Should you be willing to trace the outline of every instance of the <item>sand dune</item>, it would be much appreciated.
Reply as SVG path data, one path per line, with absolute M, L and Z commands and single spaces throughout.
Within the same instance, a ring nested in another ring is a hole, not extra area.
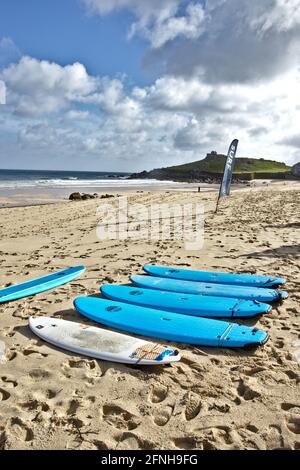
M 215 194 L 180 192 L 130 193 L 129 201 L 144 204 L 180 202 L 203 202 L 205 209 L 205 242 L 202 251 L 185 251 L 182 241 L 98 240 L 95 228 L 99 220 L 95 210 L 102 201 L 88 201 L 42 206 L 2 209 L 0 225 L 0 273 L 1 285 L 23 281 L 73 265 L 84 264 L 89 269 L 82 277 L 55 290 L 0 306 L 0 340 L 6 347 L 0 366 L 0 449 L 300 449 L 299 343 L 300 227 L 299 214 L 300 190 L 278 185 L 274 188 L 235 191 L 230 198 L 221 202 L 219 214 L 214 215 Z M 131 273 L 138 273 L 146 262 L 202 269 L 259 273 L 284 276 L 288 279 L 289 300 L 274 307 L 271 314 L 249 322 L 267 330 L 272 335 L 265 347 L 252 351 L 200 348 L 175 343 L 182 353 L 182 361 L 167 367 L 134 367 L 89 359 L 59 350 L 44 343 L 32 334 L 28 327 L 28 316 L 44 315 L 79 321 L 79 315 L 73 310 L 72 301 L 75 296 L 95 294 L 102 282 L 127 283 Z M 112 199 L 117 206 L 118 196 Z

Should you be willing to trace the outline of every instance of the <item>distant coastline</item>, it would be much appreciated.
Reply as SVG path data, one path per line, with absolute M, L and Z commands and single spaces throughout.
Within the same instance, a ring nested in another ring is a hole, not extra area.
M 210 152 L 204 159 L 197 161 L 185 164 L 144 171 L 132 174 L 129 179 L 147 179 L 168 180 L 180 182 L 200 183 L 217 184 L 221 181 L 225 164 L 226 156 L 215 152 Z M 233 182 L 238 184 L 256 179 L 283 179 L 292 178 L 291 168 L 284 163 L 270 160 L 249 158 L 236 158 L 235 167 L 233 175 Z

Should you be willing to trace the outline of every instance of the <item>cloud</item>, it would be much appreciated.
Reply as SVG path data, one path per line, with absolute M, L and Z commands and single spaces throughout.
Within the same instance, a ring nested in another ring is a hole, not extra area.
M 90 115 L 89 111 L 70 110 L 65 114 L 65 118 L 71 121 L 82 121 L 87 120 L 90 116 Z
M 251 25 L 253 29 L 259 32 L 264 35 L 272 30 L 280 32 L 286 32 L 298 27 L 300 24 L 300 4 L 299 0 L 274 0 L 271 2 L 269 2 L 269 8 L 262 12 L 262 14 L 252 20 Z
M 291 135 L 282 139 L 278 143 L 282 145 L 294 147 L 298 149 L 300 149 L 300 136 L 298 132 L 296 135 Z
M 11 38 L 7 37 L 4 37 L 0 39 L 0 70 L 5 67 L 9 65 L 10 63 L 15 62 L 19 60 L 21 56 L 21 52 L 20 51 Z
M 113 12 L 128 10 L 134 15 L 135 21 L 131 24 L 129 36 L 139 35 L 148 41 L 150 46 L 144 61 L 145 67 L 159 69 L 161 75 L 201 76 L 207 83 L 232 82 L 254 82 L 263 79 L 270 79 L 298 66 L 298 59 L 300 51 L 300 0 L 224 0 L 144 0 L 82 0 L 89 12 L 103 16 Z
M 191 1 L 186 5 L 187 1 L 175 0 L 82 0 L 89 12 L 93 14 L 106 15 L 114 11 L 119 11 L 125 9 L 131 11 L 137 19 L 131 26 L 128 36 L 130 38 L 137 34 L 148 40 L 153 48 L 159 48 L 168 42 L 173 40 L 178 37 L 185 37 L 189 39 L 194 39 L 199 38 L 203 31 L 203 26 L 205 19 L 205 12 L 202 4 L 196 1 Z
M 184 38 L 180 41 L 170 41 L 158 49 L 148 51 L 144 61 L 145 66 L 159 68 L 161 74 L 188 76 L 201 76 L 208 83 L 230 83 L 252 82 L 270 79 L 298 66 L 300 37 L 299 0 L 286 1 L 280 0 L 251 0 L 225 0 L 221 1 L 207 0 L 205 4 L 204 21 L 201 25 L 202 32 L 199 38 L 190 39 Z
M 186 150 L 192 150 L 199 149 L 203 144 L 206 139 L 203 135 L 203 129 L 200 122 L 198 122 L 195 118 L 191 118 L 188 122 L 184 127 L 178 130 L 178 131 L 174 136 L 174 146 L 179 149 Z
M 277 79 L 261 83 L 254 87 L 249 84 L 215 84 L 209 85 L 199 78 L 167 77 L 160 78 L 151 86 L 146 89 L 146 96 L 142 97 L 143 104 L 158 112 L 176 113 L 187 118 L 173 135 L 173 143 L 175 148 L 194 153 L 200 149 L 218 147 L 236 135 L 240 137 L 240 151 L 247 155 L 269 157 L 279 160 L 287 159 L 290 152 L 283 153 L 281 148 L 277 143 L 289 132 L 293 129 L 297 133 L 297 124 L 300 118 L 300 98 L 297 93 L 300 83 L 300 73 L 289 72 Z M 287 146 L 296 142 L 284 139 L 283 144 Z
M 80 63 L 76 63 L 63 67 L 55 63 L 51 63 L 44 60 L 42 61 L 26 56 L 21 59 L 19 63 L 11 65 L 3 70 L 0 74 L 0 78 L 5 82 L 7 89 L 7 104 L 13 107 L 15 113 L 20 115 L 29 116 L 33 116 L 48 113 L 57 112 L 67 107 L 70 103 L 78 101 L 95 90 L 96 86 L 96 80 L 88 75 L 84 66 Z
M 0 154 L 7 158 L 19 155 L 40 158 L 42 154 L 48 159 L 59 155 L 65 165 L 74 168 L 73 161 L 80 166 L 83 158 L 90 169 L 103 168 L 117 170 L 141 170 L 201 159 L 211 149 L 226 153 L 229 142 L 235 137 L 240 139 L 239 155 L 244 156 L 270 158 L 291 162 L 297 158 L 291 146 L 297 148 L 298 123 L 300 119 L 300 72 L 293 70 L 272 79 L 255 83 L 207 83 L 204 76 L 190 76 L 166 75 L 159 78 L 150 85 L 145 87 L 129 86 L 125 78 L 113 78 L 88 75 L 83 64 L 74 64 L 63 67 L 55 63 L 24 57 L 17 63 L 6 68 L 1 75 L 7 86 L 8 105 L 0 107 Z M 18 142 L 13 151 L 10 145 L 14 138 Z M 294 137 L 287 139 L 287 135 Z
M 145 26 L 142 22 L 137 22 L 132 25 L 129 37 L 131 37 L 138 33 L 139 33 L 150 41 L 153 48 L 159 48 L 170 41 L 175 40 L 173 39 L 183 37 L 189 39 L 198 39 L 204 31 L 205 13 L 201 5 L 193 4 L 192 3 L 187 6 L 185 15 L 181 16 L 172 16 L 162 19 L 157 19 L 152 27 Z

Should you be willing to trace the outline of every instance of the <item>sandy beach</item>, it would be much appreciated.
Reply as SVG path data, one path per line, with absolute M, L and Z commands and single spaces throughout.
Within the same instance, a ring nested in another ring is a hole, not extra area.
M 211 192 L 181 191 L 126 192 L 130 203 L 149 204 L 202 202 L 205 210 L 205 243 L 200 251 L 185 251 L 182 241 L 112 240 L 102 241 L 97 238 L 96 229 L 99 219 L 95 209 L 107 200 L 94 200 L 0 209 L 0 287 L 31 279 L 71 266 L 83 264 L 88 268 L 82 277 L 57 289 L 0 306 L 0 344 L 6 344 L 0 365 L 0 449 L 204 449 L 300 449 L 300 371 L 299 276 L 300 260 L 299 229 L 300 184 L 277 184 L 264 188 L 248 188 L 232 192 L 231 197 L 221 202 L 219 213 L 214 215 L 216 194 Z M 286 277 L 289 297 L 284 303 L 275 305 L 270 315 L 244 322 L 269 331 L 270 339 L 266 345 L 256 350 L 217 349 L 172 343 L 182 354 L 182 361 L 166 367 L 136 367 L 94 360 L 57 349 L 39 340 L 28 328 L 28 317 L 33 316 L 51 316 L 78 322 L 82 320 L 73 308 L 72 300 L 78 296 L 96 294 L 103 282 L 127 284 L 131 273 L 141 273 L 144 263 L 178 266 L 186 268 L 232 272 L 266 274 Z M 108 203 L 117 205 L 119 196 L 115 193 Z

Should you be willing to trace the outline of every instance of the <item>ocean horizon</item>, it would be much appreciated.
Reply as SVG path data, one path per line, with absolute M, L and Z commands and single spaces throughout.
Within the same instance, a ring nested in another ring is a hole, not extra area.
M 0 169 L 0 189 L 40 188 L 51 188 L 85 186 L 107 186 L 108 183 L 113 185 L 115 181 L 120 184 L 120 181 L 133 181 L 127 179 L 131 173 L 119 172 L 107 172 L 56 170 L 27 170 L 21 169 L 17 170 L 9 169 Z

